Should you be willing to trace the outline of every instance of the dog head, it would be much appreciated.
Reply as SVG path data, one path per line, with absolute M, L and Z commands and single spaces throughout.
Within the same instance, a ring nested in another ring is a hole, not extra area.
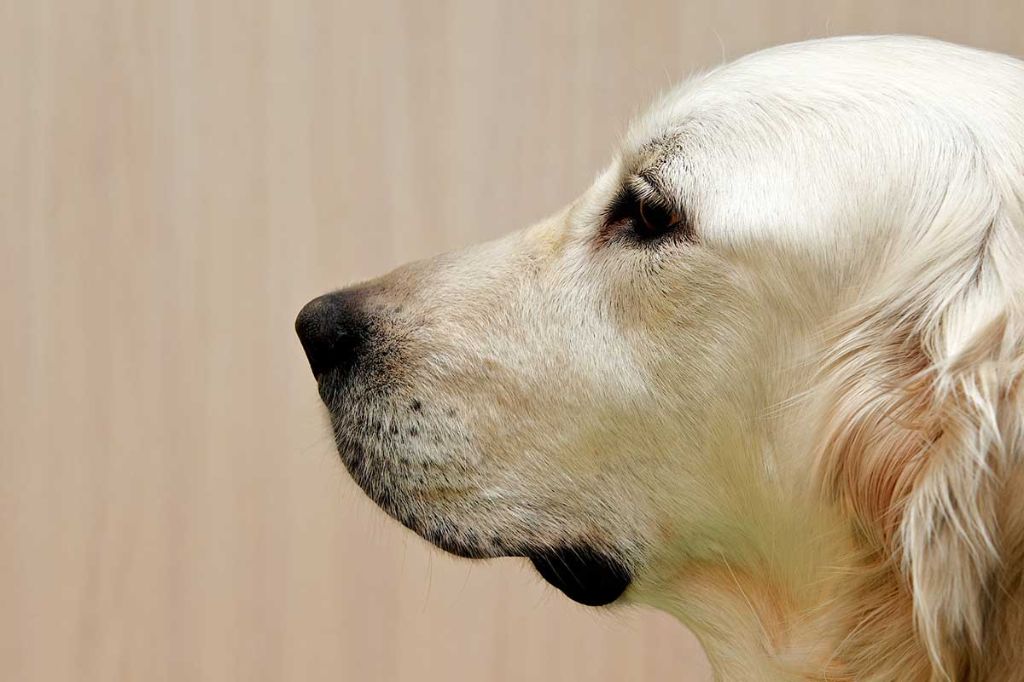
M 466 557 L 527 556 L 545 578 L 580 603 L 599 605 L 627 596 L 663 603 L 690 566 L 755 565 L 780 574 L 798 573 L 816 539 L 853 526 L 857 542 L 896 557 L 918 592 L 923 637 L 940 639 L 980 618 L 963 590 L 983 584 L 994 557 L 995 491 L 986 473 L 1019 453 L 1022 261 L 1021 174 L 1024 167 L 1024 69 L 1012 60 L 926 40 L 877 38 L 817 41 L 762 52 L 686 82 L 636 122 L 615 159 L 587 191 L 556 216 L 498 241 L 407 266 L 374 281 L 314 299 L 295 323 L 328 410 L 341 458 L 359 485 L 388 513 L 437 546 Z M 938 554 L 956 575 L 938 575 L 927 563 Z

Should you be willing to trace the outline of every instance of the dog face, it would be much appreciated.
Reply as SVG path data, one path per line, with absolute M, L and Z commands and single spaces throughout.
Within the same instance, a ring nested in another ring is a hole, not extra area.
M 366 492 L 395 518 L 444 549 L 469 557 L 529 556 L 545 577 L 583 604 L 604 604 L 617 598 L 655 548 L 715 522 L 717 501 L 707 490 L 723 448 L 734 446 L 731 422 L 763 400 L 765 355 L 776 352 L 764 326 L 775 322 L 753 264 L 736 261 L 725 234 L 711 235 L 698 220 L 696 186 L 680 167 L 698 162 L 682 129 L 635 144 L 580 198 L 558 216 L 495 243 L 403 268 L 374 282 L 313 301 L 297 322 L 302 338 L 340 334 L 317 376 L 344 463 Z M 677 500 L 687 500 L 688 513 L 679 520 Z M 774 333 L 796 334 L 789 321 Z
M 529 557 L 544 577 L 580 603 L 607 604 L 627 594 L 655 601 L 679 579 L 681 566 L 760 559 L 795 564 L 809 552 L 797 543 L 790 554 L 764 546 L 809 531 L 857 506 L 823 483 L 822 441 L 837 418 L 839 395 L 863 396 L 856 376 L 839 388 L 822 379 L 854 344 L 845 334 L 873 316 L 876 302 L 910 301 L 914 325 L 936 316 L 935 291 L 965 283 L 988 227 L 999 223 L 999 201 L 984 158 L 997 123 L 1020 126 L 1009 106 L 971 107 L 978 73 L 1019 81 L 1019 68 L 1009 61 L 925 40 L 848 38 L 771 49 L 692 80 L 665 98 L 635 125 L 612 164 L 585 193 L 555 217 L 498 241 L 407 266 L 377 280 L 315 299 L 302 310 L 296 325 L 328 409 L 341 458 L 357 482 L 384 510 L 433 544 L 465 557 Z

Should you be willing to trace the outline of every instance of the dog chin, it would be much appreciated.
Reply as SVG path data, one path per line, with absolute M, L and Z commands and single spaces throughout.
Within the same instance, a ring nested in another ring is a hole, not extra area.
M 414 522 L 410 524 L 398 519 L 405 525 L 435 546 L 449 553 L 463 558 L 476 559 L 507 557 L 519 557 L 529 559 L 542 578 L 575 602 L 588 606 L 606 606 L 618 600 L 630 585 L 633 577 L 621 561 L 582 543 L 568 544 L 552 547 L 524 548 L 519 550 L 494 553 L 464 544 L 432 529 L 424 530 L 420 524 Z
M 475 531 L 458 527 L 449 521 L 436 518 L 424 519 L 409 510 L 397 494 L 369 472 L 363 446 L 356 440 L 340 437 L 336 441 L 343 461 L 362 490 L 389 515 L 424 539 L 446 552 L 462 558 L 475 559 L 510 557 L 527 558 L 546 581 L 574 601 L 587 606 L 603 606 L 616 602 L 629 586 L 633 578 L 624 563 L 606 551 L 600 551 L 585 542 L 573 542 L 549 546 L 521 546 L 500 537 L 492 537 L 486 541 L 481 540 Z

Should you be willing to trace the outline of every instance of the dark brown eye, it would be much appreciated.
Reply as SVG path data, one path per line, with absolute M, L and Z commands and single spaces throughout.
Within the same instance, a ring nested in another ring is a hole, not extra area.
M 650 243 L 672 234 L 678 233 L 689 239 L 685 215 L 680 211 L 672 208 L 656 197 L 641 197 L 631 188 L 626 187 L 618 194 L 607 209 L 605 216 L 605 241 L 624 239 L 638 243 Z
M 670 233 L 674 231 L 682 225 L 683 219 L 680 213 L 652 201 L 646 201 L 640 198 L 637 210 L 638 218 L 633 221 L 633 231 L 639 239 L 648 240 L 653 240 Z

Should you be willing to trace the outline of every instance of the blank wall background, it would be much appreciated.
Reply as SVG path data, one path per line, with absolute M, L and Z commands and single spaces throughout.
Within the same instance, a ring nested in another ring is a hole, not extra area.
M 321 292 L 417 258 L 502 234 L 549 214 L 582 190 L 606 161 L 626 124 L 654 95 L 692 71 L 773 43 L 851 32 L 914 32 L 1018 54 L 1024 51 L 1024 9 L 1019 1 L 594 1 L 339 2 L 335 0 L 221 1 L 13 0 L 0 4 L 0 585 L 0 678 L 13 681 L 528 680 L 533 681 L 708 680 L 709 672 L 693 638 L 667 616 L 640 611 L 595 612 L 571 605 L 514 559 L 475 564 L 444 557 L 382 517 L 344 475 L 327 436 L 312 380 L 290 325 L 301 303 Z

